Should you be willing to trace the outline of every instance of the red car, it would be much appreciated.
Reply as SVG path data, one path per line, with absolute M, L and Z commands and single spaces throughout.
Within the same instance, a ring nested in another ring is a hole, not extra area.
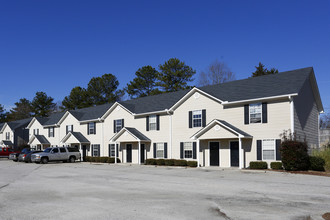
M 15 153 L 19 151 L 16 151 L 13 149 L 9 147 L 0 147 L 0 157 L 6 157 L 8 158 L 11 153 Z

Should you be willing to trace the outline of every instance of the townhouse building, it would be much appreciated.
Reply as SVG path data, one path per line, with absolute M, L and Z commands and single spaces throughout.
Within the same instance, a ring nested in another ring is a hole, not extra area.
M 29 119 L 24 119 L 0 124 L 0 146 L 3 147 L 12 147 L 16 149 L 17 148 L 21 146 L 23 146 L 27 144 L 29 139 L 29 131 L 30 130 L 26 129 L 27 124 L 31 121 L 31 118 L 27 118 Z
M 33 118 L 27 127 L 30 131 L 29 144 L 41 148 L 52 146 L 73 146 L 79 148 L 83 156 L 104 156 L 117 157 L 124 163 L 143 164 L 147 158 L 183 159 L 197 161 L 200 166 L 247 167 L 250 161 L 262 160 L 269 162 L 282 159 L 279 150 L 281 140 L 280 135 L 286 129 L 297 134 L 298 139 L 306 139 L 310 148 L 319 148 L 318 129 L 319 113 L 324 112 L 313 68 L 301 69 L 214 85 L 135 99 L 54 114 L 47 118 Z

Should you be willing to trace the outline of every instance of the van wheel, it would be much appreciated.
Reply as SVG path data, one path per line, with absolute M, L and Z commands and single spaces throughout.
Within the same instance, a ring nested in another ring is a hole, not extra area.
M 71 156 L 69 159 L 70 164 L 71 163 L 74 163 L 75 161 L 75 157 Z
M 41 163 L 43 164 L 47 164 L 48 162 L 48 158 L 45 157 L 41 159 Z

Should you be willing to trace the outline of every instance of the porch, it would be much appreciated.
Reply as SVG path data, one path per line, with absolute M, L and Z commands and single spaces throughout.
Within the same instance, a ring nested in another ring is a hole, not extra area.
M 143 164 L 147 158 L 147 150 L 150 149 L 150 139 L 148 138 L 136 129 L 128 127 L 124 127 L 110 139 L 110 142 L 115 149 L 109 149 L 110 153 L 110 156 L 114 156 L 116 158 L 120 158 L 123 164 L 124 163 Z M 114 161 L 117 163 L 117 160 Z
M 207 166 L 230 167 L 238 167 L 241 169 L 245 167 L 245 152 L 251 150 L 252 137 L 248 134 L 228 123 L 222 120 L 213 120 L 206 126 L 192 136 L 191 139 L 196 140 L 197 144 L 197 158 L 198 166 Z

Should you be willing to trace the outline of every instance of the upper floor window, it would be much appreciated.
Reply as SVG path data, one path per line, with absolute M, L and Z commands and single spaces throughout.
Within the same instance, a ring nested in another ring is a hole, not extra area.
M 275 160 L 275 140 L 273 139 L 265 139 L 263 140 L 262 141 L 262 159 L 265 160 Z
M 118 120 L 114 120 L 114 133 L 116 133 L 120 131 L 124 126 L 124 119 L 116 119 Z
M 200 110 L 194 110 L 196 111 L 192 111 L 192 117 L 193 123 L 193 127 L 201 127 L 202 125 L 202 111 Z
M 88 123 L 88 134 L 96 134 L 96 123 L 95 122 L 92 122 Z
M 39 135 L 39 129 L 33 129 L 33 134 L 35 135 Z
M 48 136 L 50 137 L 54 137 L 54 129 L 55 131 L 54 127 L 50 127 L 49 129 L 49 133 Z
M 73 125 L 67 125 L 66 128 L 66 132 L 68 135 L 69 132 L 73 132 Z
M 262 115 L 262 105 L 261 103 L 257 103 L 255 104 L 250 104 L 249 107 L 249 113 L 250 123 L 261 123 Z
M 10 132 L 6 132 L 6 140 L 10 140 Z
M 153 116 L 149 116 L 149 130 L 156 130 L 157 128 L 157 124 L 156 115 L 151 115 Z

